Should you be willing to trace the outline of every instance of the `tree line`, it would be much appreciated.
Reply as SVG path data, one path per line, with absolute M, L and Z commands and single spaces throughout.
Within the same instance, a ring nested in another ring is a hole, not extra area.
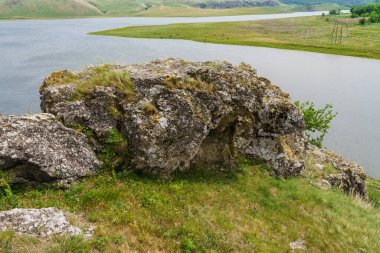
M 378 3 L 373 3 L 375 4 L 371 4 L 364 6 L 360 6 L 351 8 L 351 17 L 353 18 L 362 17 L 359 21 L 359 23 L 364 24 L 368 21 L 368 22 L 375 23 L 380 22 L 380 4 Z

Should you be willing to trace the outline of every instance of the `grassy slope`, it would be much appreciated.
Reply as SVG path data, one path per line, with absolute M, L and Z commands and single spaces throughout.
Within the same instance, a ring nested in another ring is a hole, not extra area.
M 90 241 L 84 241 L 80 238 L 65 239 L 57 238 L 50 241 L 40 241 L 34 238 L 17 236 L 11 232 L 0 233 L 0 244 L 2 248 L 8 240 L 14 252 L 142 252 L 264 252 L 289 252 L 289 243 L 303 237 L 310 252 L 376 252 L 380 247 L 380 241 L 375 239 L 380 237 L 380 209 L 356 199 L 346 196 L 339 192 L 322 190 L 312 186 L 307 178 L 294 178 L 286 181 L 272 178 L 263 166 L 250 166 L 246 165 L 241 173 L 207 171 L 176 175 L 173 179 L 167 180 L 144 177 L 130 173 L 106 174 L 87 179 L 66 191 L 42 187 L 38 189 L 20 189 L 12 196 L 0 198 L 0 211 L 15 207 L 32 207 L 36 208 L 53 206 L 83 215 L 83 224 L 90 222 L 96 225 L 95 235 Z M 374 187 L 375 195 L 379 198 L 379 189 Z
M 154 6 L 151 8 L 137 12 L 132 14 L 134 16 L 169 17 L 191 17 L 214 16 L 241 15 L 264 14 L 282 13 L 293 12 L 300 12 L 307 11 L 306 6 L 298 5 L 280 5 L 275 7 L 268 6 L 248 8 L 217 9 L 207 9 L 195 8 L 187 6 Z M 345 7 L 332 3 L 322 3 L 324 4 L 319 4 L 312 7 L 312 11 L 323 11 L 337 8 L 348 9 Z
M 38 0 L 21 0 L 19 4 L 9 4 L 10 0 L 0 0 L 0 18 L 11 17 L 65 17 L 88 16 L 94 16 L 102 14 L 99 10 L 85 1 L 81 0 L 56 1 Z M 12 0 L 16 2 L 16 0 Z
M 207 9 L 195 8 L 191 6 L 191 3 L 202 2 L 201 0 L 193 0 L 189 1 L 179 0 L 173 0 L 165 1 L 159 0 L 149 1 L 145 0 L 141 1 L 121 0 L 96 0 L 97 6 L 102 10 L 106 12 L 106 15 L 117 16 L 121 16 L 125 15 L 132 16 L 161 16 L 165 17 L 192 16 L 206 16 L 229 15 L 256 14 L 276 13 L 293 11 L 296 7 L 284 5 L 283 6 L 269 7 L 242 8 L 226 9 Z
M 219 10 L 192 8 L 183 1 L 167 1 L 155 0 L 151 1 L 117 0 L 67 0 L 63 1 L 55 0 L 25 0 L 13 1 L 16 3 L 10 4 L 8 0 L 0 0 L 0 17 L 5 18 L 13 17 L 14 18 L 21 17 L 25 18 L 42 17 L 71 17 L 94 16 L 196 16 L 219 15 L 249 14 L 272 13 L 285 12 L 292 8 L 287 7 L 267 7 L 240 9 L 231 9 Z
M 177 24 L 158 26 L 129 27 L 92 33 L 98 35 L 104 35 L 143 38 L 159 38 L 182 39 L 213 43 L 240 45 L 259 46 L 327 53 L 356 56 L 380 59 L 380 23 L 362 26 L 358 24 L 356 20 L 340 17 L 330 17 L 328 22 L 326 17 L 301 17 L 299 18 L 293 18 L 270 20 L 235 22 L 208 23 L 188 24 Z M 354 22 L 349 25 L 349 29 L 350 37 L 341 44 L 330 44 L 329 39 L 336 19 L 343 19 Z
M 222 9 L 205 9 L 189 7 L 177 7 L 166 6 L 158 8 L 153 8 L 135 13 L 134 12 L 133 16 L 162 17 L 191 17 L 214 16 L 239 15 L 265 14 L 280 13 L 292 12 L 302 10 L 302 8 L 293 7 L 287 6 L 265 7 L 244 8 Z
M 38 17 L 51 18 L 76 17 L 103 16 L 205 16 L 228 15 L 259 14 L 288 12 L 295 11 L 306 11 L 306 6 L 282 5 L 271 7 L 240 8 L 226 9 L 208 9 L 194 8 L 194 3 L 202 2 L 203 0 L 144 0 L 0 0 L 0 18 L 34 18 Z M 326 10 L 337 6 L 329 3 L 327 4 L 319 4 L 312 7 L 316 10 Z

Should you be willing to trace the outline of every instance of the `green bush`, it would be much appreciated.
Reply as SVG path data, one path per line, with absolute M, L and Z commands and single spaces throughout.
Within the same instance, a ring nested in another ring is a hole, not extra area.
M 315 108 L 315 104 L 309 101 L 302 103 L 296 100 L 295 104 L 302 112 L 304 114 L 305 128 L 305 135 L 310 143 L 315 145 L 321 148 L 324 138 L 331 126 L 331 122 L 336 116 L 338 114 L 333 112 L 333 107 L 331 104 L 327 104 L 323 107 L 319 109 Z
M 374 12 L 372 12 L 369 16 L 369 22 L 373 23 L 380 22 L 380 15 L 378 13 Z
M 350 12 L 353 14 L 357 14 L 357 15 L 362 17 L 366 16 L 370 16 L 368 15 L 373 12 L 380 13 L 380 3 L 375 3 L 377 4 L 371 4 L 363 6 L 359 6 L 357 7 L 351 8 Z
M 340 10 L 342 9 L 333 9 L 329 11 L 329 14 L 332 15 L 340 15 L 342 11 Z
M 190 253 L 195 252 L 196 248 L 196 246 L 194 242 L 192 242 L 194 241 L 188 238 L 185 238 L 183 241 L 182 239 L 181 246 L 183 250 L 183 252 L 188 253 Z
M 351 8 L 351 17 L 366 17 L 370 18 L 367 20 L 372 23 L 380 22 L 380 4 L 370 4 L 368 5 Z M 366 22 L 366 20 L 364 19 L 360 19 L 359 22 L 361 24 L 365 24 Z
M 359 21 L 359 24 L 364 25 L 366 23 L 366 19 L 365 18 L 361 18 Z

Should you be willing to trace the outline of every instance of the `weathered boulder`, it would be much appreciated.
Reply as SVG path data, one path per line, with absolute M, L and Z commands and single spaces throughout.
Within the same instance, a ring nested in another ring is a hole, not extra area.
M 60 181 L 63 183 L 68 183 L 82 177 L 93 174 L 99 167 L 100 163 L 97 159 L 94 152 L 90 146 L 85 135 L 74 130 L 66 127 L 59 121 L 55 119 L 54 115 L 41 113 L 41 114 L 14 116 L 0 116 L 0 170 L 8 171 L 14 176 L 13 183 L 34 182 L 45 182 Z
M 366 174 L 364 168 L 357 163 L 351 162 L 340 156 L 331 151 L 324 148 L 319 148 L 313 145 L 309 144 L 307 150 L 307 155 L 310 160 L 314 163 L 319 170 L 324 170 L 324 167 L 328 166 L 332 166 L 335 170 L 329 173 L 325 173 L 323 180 L 328 182 L 332 187 L 338 188 L 342 190 L 346 193 L 350 195 L 355 195 L 359 196 L 364 199 L 368 199 L 368 194 L 366 184 Z
M 38 237 L 45 238 L 55 236 L 84 236 L 88 237 L 91 236 L 91 230 L 85 231 L 77 227 L 70 224 L 64 212 L 54 208 L 43 208 L 41 209 L 14 209 L 0 212 L 0 231 L 12 230 L 17 233 L 26 234 Z
M 53 73 L 45 81 L 40 90 L 42 111 L 56 115 L 67 126 L 80 128 L 94 133 L 95 142 L 102 146 L 110 131 L 117 131 L 128 139 L 128 151 L 131 155 L 131 168 L 153 174 L 168 175 L 174 171 L 188 168 L 193 165 L 215 164 L 232 165 L 238 155 L 247 155 L 267 161 L 277 176 L 283 177 L 300 174 L 304 168 L 305 142 L 302 133 L 304 125 L 302 113 L 291 102 L 289 96 L 278 87 L 271 84 L 267 79 L 257 76 L 256 70 L 245 64 L 234 66 L 225 62 L 187 62 L 178 59 L 155 60 L 146 64 L 121 66 L 117 65 L 106 65 L 98 67 L 90 67 L 78 72 L 62 71 Z

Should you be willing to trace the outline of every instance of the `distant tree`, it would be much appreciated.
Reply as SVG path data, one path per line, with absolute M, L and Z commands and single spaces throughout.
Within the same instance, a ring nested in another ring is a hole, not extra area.
M 305 135 L 309 142 L 310 143 L 315 145 L 321 148 L 324 138 L 331 126 L 331 122 L 336 116 L 338 114 L 333 112 L 333 107 L 331 104 L 327 104 L 323 107 L 319 109 L 315 107 L 314 103 L 309 101 L 305 102 L 296 101 L 295 104 L 302 112 L 304 116 L 305 126 Z
M 380 15 L 377 13 L 373 11 L 369 16 L 369 22 L 373 23 L 380 22 Z
M 362 18 L 359 20 L 359 24 L 364 25 L 366 22 L 366 18 Z
M 372 21 L 379 22 L 380 22 L 380 20 L 376 21 L 376 14 L 379 15 L 380 15 L 380 4 L 376 3 L 372 3 L 374 4 L 370 4 L 363 6 L 354 7 L 350 10 L 352 14 L 353 15 L 363 17 L 372 17 L 370 21 L 371 23 Z
M 333 9 L 329 11 L 329 14 L 332 15 L 340 15 L 342 13 L 341 9 Z

